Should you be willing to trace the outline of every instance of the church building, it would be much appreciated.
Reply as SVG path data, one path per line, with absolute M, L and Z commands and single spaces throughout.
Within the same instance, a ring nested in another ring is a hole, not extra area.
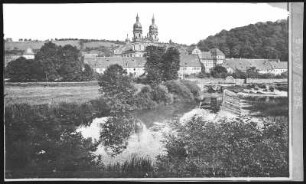
M 145 53 L 145 48 L 150 45 L 159 45 L 158 42 L 158 28 L 156 24 L 155 23 L 155 19 L 153 14 L 151 26 L 150 24 L 149 28 L 149 31 L 145 37 L 143 35 L 143 31 L 142 26 L 140 22 L 138 14 L 137 13 L 136 20 L 136 21 L 133 26 L 133 34 L 132 43 L 130 40 L 127 35 L 126 44 L 126 45 L 121 46 L 113 51 L 115 56 L 128 57 L 143 57 Z

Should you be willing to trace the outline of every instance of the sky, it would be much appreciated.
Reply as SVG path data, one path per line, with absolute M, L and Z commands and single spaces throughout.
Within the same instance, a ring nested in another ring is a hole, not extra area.
M 259 22 L 274 21 L 287 18 L 288 12 L 283 8 L 286 3 L 272 6 L 267 3 L 87 3 L 83 4 L 3 4 L 4 38 L 13 38 L 14 42 L 20 38 L 35 39 L 42 40 L 58 38 L 75 38 L 92 39 L 125 40 L 128 34 L 129 38 L 132 38 L 133 25 L 136 21 L 136 14 L 138 13 L 142 27 L 144 37 L 148 32 L 149 27 L 153 14 L 154 14 L 159 33 L 158 37 L 161 42 L 168 42 L 170 39 L 176 43 L 187 44 L 193 44 L 211 35 L 214 35 L 223 30 L 229 30 L 236 27 L 240 27 Z

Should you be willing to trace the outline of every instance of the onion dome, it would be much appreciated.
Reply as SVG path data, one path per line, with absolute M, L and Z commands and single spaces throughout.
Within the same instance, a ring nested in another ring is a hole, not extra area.
M 136 22 L 133 26 L 134 29 L 142 29 L 142 26 L 140 22 L 139 21 L 139 17 L 137 13 Z

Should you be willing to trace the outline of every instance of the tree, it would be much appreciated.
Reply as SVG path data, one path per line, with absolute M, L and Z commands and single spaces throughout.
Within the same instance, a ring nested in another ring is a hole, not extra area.
M 172 80 L 174 80 L 178 78 L 178 72 L 180 68 L 180 55 L 179 51 L 175 48 L 173 47 L 169 47 L 166 52 L 163 56 L 162 58 L 163 62 L 163 67 L 161 68 L 163 75 L 163 81 Z
M 10 81 L 15 82 L 20 82 L 37 81 L 41 81 L 43 78 L 44 80 L 44 75 L 42 67 L 38 61 L 30 59 L 30 60 L 25 59 L 27 58 L 21 57 L 19 58 L 8 63 L 8 64 L 5 70 L 5 76 L 11 79 L 10 80 Z
M 111 108 L 111 114 L 114 115 L 119 114 L 119 115 L 130 111 L 133 110 L 133 96 L 136 90 L 134 86 L 131 84 L 132 80 L 127 74 L 126 70 L 123 69 L 120 65 L 116 64 L 115 65 L 111 65 L 107 68 L 103 74 L 99 76 L 98 82 L 102 96 L 105 100 L 107 105 Z
M 46 42 L 41 48 L 36 55 L 35 59 L 42 64 L 45 75 L 48 81 L 78 81 L 82 80 L 82 62 L 80 59 L 80 52 L 77 48 L 72 46 L 68 44 L 63 47 L 55 44 L 51 42 Z
M 51 42 L 46 42 L 37 53 L 35 56 L 35 59 L 41 63 L 43 67 L 44 72 L 48 81 L 53 81 L 58 80 L 60 79 L 60 75 L 58 72 L 61 66 L 60 48 L 58 46 Z
M 213 36 L 209 36 L 204 40 L 200 40 L 198 43 L 198 47 L 202 50 L 208 50 L 216 47 L 223 51 L 227 57 L 233 57 L 240 58 L 238 57 L 251 58 L 264 58 L 279 59 L 283 61 L 288 61 L 288 25 L 286 20 L 281 21 L 276 22 L 251 24 L 247 26 L 235 28 L 228 31 L 223 30 Z M 230 54 L 226 48 L 227 46 L 230 50 Z
M 88 109 L 81 105 L 61 104 L 56 107 L 48 107 L 48 105 L 32 106 L 25 104 L 17 104 L 13 106 L 6 107 L 5 111 L 6 151 L 6 170 L 11 171 L 11 178 L 56 177 L 79 177 L 84 170 L 90 171 L 92 169 L 97 168 L 94 160 L 95 156 L 91 152 L 95 151 L 97 146 L 92 143 L 91 139 L 84 139 L 80 133 L 75 131 L 82 121 L 87 122 L 91 120 L 85 117 L 91 117 L 92 113 L 88 111 L 85 113 L 84 109 Z
M 259 74 L 258 71 L 259 70 L 255 68 L 257 67 L 251 67 L 247 69 L 246 73 L 248 78 L 258 78 Z
M 213 69 L 212 67 L 211 74 L 212 76 L 216 78 L 225 78 L 227 75 L 227 69 L 222 66 L 219 65 L 215 66 Z
M 78 49 L 77 48 L 70 45 L 65 45 L 64 47 L 60 47 L 59 49 L 60 53 L 60 57 L 61 65 L 58 71 L 59 75 L 63 78 L 63 81 L 78 81 L 82 80 L 82 63 L 80 59 L 80 53 Z
M 146 46 L 147 60 L 147 61 L 145 65 L 145 70 L 147 74 L 146 77 L 148 83 L 154 85 L 160 84 L 163 79 L 163 74 L 164 76 L 163 69 L 163 55 L 165 52 L 165 48 L 163 47 L 152 46 L 148 46 L 147 48 Z
M 92 80 L 94 77 L 95 72 L 94 71 L 90 66 L 89 64 L 85 63 L 84 65 L 84 69 L 82 75 L 83 80 Z
M 247 76 L 246 72 L 244 72 L 240 70 L 236 69 L 234 73 L 233 74 L 234 79 L 235 78 L 246 79 L 247 77 Z

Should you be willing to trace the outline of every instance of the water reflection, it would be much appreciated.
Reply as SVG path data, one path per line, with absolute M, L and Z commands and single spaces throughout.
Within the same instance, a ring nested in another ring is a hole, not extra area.
M 154 161 L 155 157 L 160 154 L 164 153 L 164 147 L 161 141 L 163 139 L 162 134 L 161 132 L 155 132 L 149 129 L 143 124 L 142 125 L 142 130 L 137 133 L 136 132 L 131 135 L 128 139 L 127 141 L 128 143 L 126 149 L 122 150 L 123 151 L 115 156 L 113 156 L 109 155 L 105 150 L 104 146 L 102 145 L 99 147 L 95 153 L 99 155 L 102 155 L 102 162 L 106 164 L 115 163 L 117 162 L 122 163 L 127 160 L 130 160 L 135 154 L 139 157 L 148 157 L 152 159 Z
M 139 157 L 149 157 L 153 162 L 157 155 L 165 153 L 164 145 L 162 142 L 164 132 L 171 131 L 171 129 L 167 122 L 172 119 L 178 117 L 178 118 L 195 107 L 195 104 L 190 104 L 182 103 L 166 107 L 162 107 L 149 111 L 140 111 L 130 116 L 106 117 L 94 119 L 89 127 L 80 127 L 79 130 L 85 138 L 91 137 L 95 141 L 99 141 L 99 144 L 94 154 L 101 156 L 101 161 L 105 164 L 120 162 L 122 163 L 127 160 L 131 159 L 135 154 Z

